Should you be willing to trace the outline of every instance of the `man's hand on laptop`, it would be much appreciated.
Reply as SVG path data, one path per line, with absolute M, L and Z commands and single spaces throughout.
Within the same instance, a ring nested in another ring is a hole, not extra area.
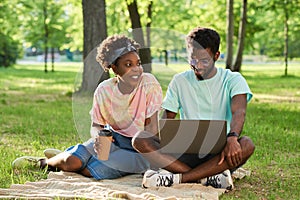
M 236 137 L 228 137 L 227 139 L 227 143 L 223 151 L 222 151 L 220 160 L 218 164 L 219 165 L 220 165 L 224 162 L 225 158 L 227 162 L 229 166 L 230 167 L 236 167 L 240 165 L 242 161 L 242 150 L 240 144 L 237 139 Z

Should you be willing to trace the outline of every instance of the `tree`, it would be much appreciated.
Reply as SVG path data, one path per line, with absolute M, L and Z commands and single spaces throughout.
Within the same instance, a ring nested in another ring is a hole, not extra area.
M 64 9 L 68 14 L 67 16 L 66 16 L 68 20 L 67 21 L 68 23 L 66 27 L 66 33 L 68 37 L 65 39 L 67 39 L 67 43 L 63 44 L 62 49 L 66 49 L 72 52 L 75 51 L 83 51 L 83 23 L 82 6 L 82 2 L 77 0 L 69 0 L 65 1 L 66 5 Z
M 59 50 L 63 44 L 66 44 L 71 42 L 70 38 L 68 38 L 67 28 L 71 22 L 69 21 L 73 20 L 68 16 L 67 15 L 65 9 L 64 11 L 64 6 L 65 6 L 64 2 L 53 2 L 49 4 L 48 4 L 46 10 L 47 8 L 47 12 L 50 17 L 49 21 L 48 34 L 48 48 L 50 48 L 51 54 L 51 63 L 52 67 L 51 71 L 54 72 L 55 52 L 55 51 L 59 51 Z
M 0 67 L 5 66 L 3 67 L 8 67 L 16 63 L 17 57 L 18 59 L 19 48 L 19 44 L 11 38 L 11 37 L 0 32 L 0 42 L 1 40 L 0 47 Z
M 141 19 L 140 15 L 138 11 L 138 8 L 136 0 L 127 0 L 126 2 L 131 22 L 133 38 L 140 44 L 142 48 L 139 51 L 139 53 L 141 60 L 143 66 L 144 72 L 151 72 L 151 53 L 150 46 L 146 47 L 145 42 L 144 35 L 141 23 Z M 151 17 L 151 13 L 152 1 L 149 1 L 148 12 L 148 17 Z M 147 23 L 147 32 L 149 32 L 151 23 Z M 150 38 L 148 38 L 148 42 L 150 45 Z
M 84 48 L 83 52 L 84 66 L 82 81 L 81 87 L 79 91 L 92 92 L 96 89 L 97 85 L 102 81 L 109 78 L 109 73 L 104 71 L 99 65 L 96 61 L 96 54 L 97 52 L 95 48 L 107 37 L 106 13 L 105 8 L 105 0 L 82 0 L 83 19 L 84 25 Z
M 41 1 L 34 2 L 28 1 L 20 1 L 19 5 L 22 5 L 22 12 L 21 17 L 23 20 L 23 25 L 21 26 L 24 36 L 24 38 L 31 48 L 33 46 L 39 49 L 44 49 L 44 71 L 48 72 L 47 66 L 48 58 L 48 52 L 49 48 L 58 48 L 62 45 L 68 42 L 67 37 L 66 28 L 69 22 L 63 9 L 64 5 L 62 1 L 50 0 L 45 0 Z M 54 71 L 54 65 L 52 62 L 52 71 Z
M 152 16 L 152 12 L 153 2 L 154 1 L 150 0 L 147 8 L 147 15 L 146 32 L 146 45 L 149 49 L 149 55 L 148 55 L 150 59 L 150 66 L 148 70 L 149 71 L 151 72 L 152 71 L 151 62 L 152 61 L 151 58 L 152 58 L 151 53 L 151 48 L 150 50 L 151 44 L 151 30 Z
M 246 32 L 247 16 L 247 0 L 243 0 L 241 15 L 239 30 L 238 41 L 238 48 L 236 57 L 235 62 L 233 67 L 233 71 L 235 71 L 240 72 L 242 63 L 243 52 L 244 46 L 244 41 Z
M 297 0 L 293 1 L 289 0 L 284 0 L 283 8 L 284 16 L 284 44 L 285 42 L 284 49 L 284 58 L 285 66 L 284 75 L 287 76 L 288 74 L 288 67 L 289 49 L 289 42 L 290 34 L 289 36 L 290 29 L 289 25 L 290 21 L 290 12 L 295 13 L 294 10 L 297 10 L 297 6 L 298 8 L 298 13 L 299 11 L 300 5 L 299 7 L 300 2 Z M 299 42 L 298 43 L 299 45 Z
M 234 3 L 234 0 L 227 0 L 227 28 L 226 45 L 227 49 L 226 64 L 226 68 L 231 70 L 234 71 L 240 72 L 242 63 L 243 52 L 244 48 L 244 41 L 246 34 L 247 14 L 247 0 L 243 0 L 242 3 L 241 10 L 240 25 L 239 23 L 238 41 L 237 52 L 235 62 L 232 66 L 233 49 L 233 45 L 234 27 L 234 11 L 233 7 Z
M 288 22 L 289 18 L 288 7 L 287 9 L 288 4 L 288 0 L 285 0 L 284 3 L 283 9 L 284 11 L 284 40 L 285 38 L 284 53 L 285 69 L 284 75 L 287 76 L 288 72 L 287 74 L 288 68 L 288 56 L 289 52 L 288 54 L 289 37 L 289 26 Z
M 43 5 L 42 3 L 43 17 L 43 26 L 44 34 L 43 38 L 44 44 L 44 71 L 47 72 L 47 65 L 48 49 L 48 44 L 49 34 L 48 15 L 47 4 L 47 0 L 44 0 Z
M 233 45 L 234 27 L 234 15 L 233 6 L 234 0 L 227 0 L 227 26 L 226 43 L 226 69 L 230 69 L 232 68 L 233 50 Z
M 18 15 L 20 12 L 19 8 L 15 5 L 17 4 L 16 0 L 11 0 L 13 1 L 1 1 L 0 5 L 0 42 L 0 67 L 5 66 L 3 67 L 8 67 L 16 63 L 17 58 L 20 56 L 21 52 L 21 48 L 20 40 L 17 39 L 20 37 L 20 33 L 19 28 L 21 25 L 20 21 L 18 19 Z
M 284 74 L 286 77 L 288 74 L 288 60 L 296 55 L 291 53 L 290 48 L 297 49 L 299 53 L 300 46 L 298 41 L 300 28 L 299 27 L 300 4 L 299 0 L 266 0 L 260 3 L 260 7 L 264 13 L 268 13 L 266 17 L 262 17 L 265 23 L 272 28 L 269 28 L 264 31 L 265 36 L 263 37 L 266 39 L 263 43 L 267 52 L 269 56 L 283 57 L 285 65 Z M 292 53 L 297 52 L 296 50 Z M 276 18 L 276 20 L 273 19 Z

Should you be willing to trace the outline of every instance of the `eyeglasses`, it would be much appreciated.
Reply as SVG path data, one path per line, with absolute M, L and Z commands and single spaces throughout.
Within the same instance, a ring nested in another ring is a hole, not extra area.
M 205 67 L 208 67 L 210 63 L 210 59 L 200 59 L 202 60 L 194 59 L 190 59 L 189 62 L 190 65 L 193 70 L 199 72 L 197 71 L 201 71 L 200 70 L 197 66 L 200 64 Z
M 210 60 L 211 59 L 200 59 L 202 60 L 194 59 L 190 59 L 189 62 L 190 65 L 194 66 L 194 67 L 199 65 L 200 62 L 201 64 L 201 65 L 205 66 L 209 66 Z

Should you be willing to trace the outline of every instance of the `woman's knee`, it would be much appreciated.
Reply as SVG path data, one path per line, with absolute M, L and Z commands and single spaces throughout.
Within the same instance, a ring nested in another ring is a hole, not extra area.
M 82 163 L 80 159 L 78 157 L 70 155 L 70 156 L 67 157 L 65 161 L 65 166 L 66 170 L 71 171 L 79 171 L 77 170 L 81 169 L 82 165 Z
M 133 149 L 134 147 L 137 151 L 142 152 L 143 152 L 145 145 L 146 147 L 147 142 L 145 138 L 147 138 L 144 132 L 140 132 L 132 138 L 132 143 Z
M 144 131 L 142 131 L 137 134 L 137 135 L 132 138 L 132 145 L 138 152 L 143 153 L 151 152 L 156 145 L 157 147 L 157 141 L 158 141 L 156 136 L 154 136 L 148 132 Z
M 82 164 L 81 160 L 77 157 L 70 154 L 66 154 L 61 160 L 61 161 L 58 165 L 59 168 L 64 171 L 75 172 L 81 169 L 82 165 Z

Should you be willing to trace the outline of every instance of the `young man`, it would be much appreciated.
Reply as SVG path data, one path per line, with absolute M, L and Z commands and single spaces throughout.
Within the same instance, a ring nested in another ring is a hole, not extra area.
M 169 86 L 164 100 L 162 106 L 165 110 L 164 117 L 171 118 L 175 118 L 179 110 L 181 120 L 182 119 L 226 120 L 228 125 L 227 130 L 227 141 L 226 145 L 221 153 L 217 155 L 209 155 L 202 159 L 198 157 L 185 159 L 185 154 L 178 159 L 170 155 L 161 153 L 158 139 L 156 135 L 149 136 L 146 132 L 142 132 L 134 138 L 133 143 L 134 148 L 145 156 L 153 166 L 165 169 L 163 170 L 149 170 L 144 174 L 143 187 L 148 187 L 171 186 L 175 184 L 191 182 L 197 182 L 219 188 L 233 189 L 233 186 L 230 171 L 244 164 L 254 152 L 254 145 L 249 138 L 241 135 L 245 119 L 247 102 L 252 98 L 252 94 L 245 80 L 240 73 L 230 71 L 226 69 L 216 68 L 215 63 L 218 59 L 220 54 L 219 49 L 220 39 L 219 35 L 216 31 L 206 28 L 196 28 L 188 34 L 186 41 L 189 60 L 191 70 L 180 73 L 174 76 Z

